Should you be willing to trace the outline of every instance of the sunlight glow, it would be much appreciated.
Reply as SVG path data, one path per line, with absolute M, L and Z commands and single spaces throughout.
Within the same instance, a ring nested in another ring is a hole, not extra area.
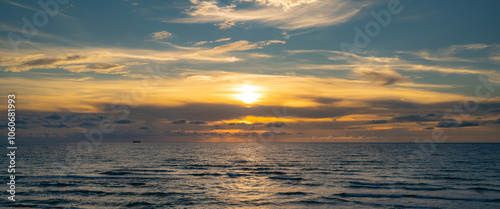
M 235 97 L 244 102 L 247 104 L 251 104 L 257 101 L 263 95 L 255 92 L 259 90 L 259 87 L 248 85 L 244 84 L 246 85 L 243 85 L 239 88 L 236 90 L 240 92 L 240 94 L 236 94 Z

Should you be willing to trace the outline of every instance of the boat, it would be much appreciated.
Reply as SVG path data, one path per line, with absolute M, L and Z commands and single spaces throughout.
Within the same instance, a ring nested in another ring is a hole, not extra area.
M 137 140 L 133 140 L 133 143 L 141 143 L 141 141 Z

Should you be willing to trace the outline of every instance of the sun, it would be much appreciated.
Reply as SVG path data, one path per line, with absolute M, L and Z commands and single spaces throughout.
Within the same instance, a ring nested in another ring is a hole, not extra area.
M 258 87 L 245 84 L 236 90 L 240 92 L 240 94 L 236 94 L 235 97 L 247 104 L 251 104 L 257 101 L 262 95 L 259 93 L 255 93 L 258 92 L 260 88 Z

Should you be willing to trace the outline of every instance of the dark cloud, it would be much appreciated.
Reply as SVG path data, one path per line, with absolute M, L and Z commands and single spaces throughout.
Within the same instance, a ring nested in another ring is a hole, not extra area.
M 85 58 L 85 56 L 81 55 L 69 55 L 64 58 L 43 58 L 27 61 L 22 64 L 24 66 L 40 66 L 53 64 L 60 61 L 70 61 L 77 60 Z
M 130 114 L 137 117 L 142 117 L 142 119 L 167 118 L 183 118 L 190 121 L 192 120 L 211 121 L 227 120 L 249 116 L 274 117 L 293 117 L 316 118 L 320 118 L 342 116 L 357 113 L 365 113 L 370 111 L 365 108 L 357 107 L 335 107 L 329 106 L 307 107 L 289 107 L 285 109 L 283 107 L 263 106 L 255 106 L 249 107 L 225 104 L 216 104 L 193 103 L 180 106 L 169 107 L 155 106 L 139 106 L 135 108 L 130 108 Z M 104 111 L 108 111 L 111 105 L 107 104 L 100 104 L 96 107 Z M 116 108 L 121 108 L 121 105 L 117 105 Z
M 483 102 L 479 104 L 479 108 L 482 109 L 490 110 L 495 111 L 499 110 L 500 108 L 500 102 Z
M 86 58 L 85 56 L 81 55 L 68 55 L 67 57 L 66 55 L 66 60 L 70 61 L 73 60 L 77 60 Z
M 23 120 L 18 120 L 17 119 L 16 124 L 27 124 L 29 123 Z
M 58 61 L 60 61 L 60 59 L 54 58 L 40 58 L 42 59 L 31 60 L 24 63 L 21 65 L 28 66 L 36 66 L 52 64 Z
M 149 127 L 143 126 L 141 127 L 140 127 L 137 129 L 146 130 L 151 129 Z
M 204 124 L 208 124 L 206 122 L 202 121 L 190 121 L 189 124 L 199 125 Z
M 373 100 L 371 101 L 367 101 L 367 102 L 370 106 L 375 107 L 391 109 L 409 109 L 413 111 L 418 108 L 423 106 L 417 103 L 407 102 L 399 100 Z
M 170 123 L 175 124 L 186 124 L 187 122 L 187 120 L 182 119 L 180 120 L 173 121 Z
M 460 123 L 454 122 L 448 122 L 442 121 L 437 124 L 436 127 L 445 128 L 458 127 L 456 128 L 462 127 L 479 126 L 479 124 L 478 122 L 464 121 Z
M 87 68 L 92 69 L 108 69 L 120 66 L 118 64 L 114 64 L 98 63 L 95 63 L 87 65 Z
M 94 127 L 95 125 L 95 124 L 88 122 L 84 122 L 78 125 L 80 127 Z
M 58 114 L 54 113 L 51 115 L 44 118 L 46 119 L 55 120 L 59 120 L 63 118 Z
M 406 116 L 394 117 L 392 120 L 396 122 L 420 122 L 435 121 L 435 119 L 427 118 L 429 117 L 424 117 L 417 115 L 408 115 Z
M 124 119 L 120 120 L 115 120 L 114 122 L 117 124 L 127 124 L 134 123 L 134 121 L 127 119 Z
M 500 109 L 499 108 L 495 108 L 493 109 L 489 109 L 488 112 L 495 113 L 500 113 Z
M 286 125 L 286 124 L 281 122 L 279 123 L 270 123 L 266 124 L 266 127 L 285 127 Z
M 266 132 L 261 135 L 267 136 L 266 135 L 270 136 L 275 135 L 291 135 L 291 133 L 285 132 Z
M 245 126 L 249 125 L 249 124 L 241 122 L 242 123 L 228 123 L 228 125 L 236 125 Z
M 361 70 L 356 72 L 360 74 L 367 78 L 367 80 L 386 86 L 395 84 L 404 80 L 404 77 L 398 73 L 397 73 L 393 71 L 387 71 L 367 70 Z
M 373 120 L 369 122 L 367 123 L 369 124 L 383 124 L 389 122 L 386 120 Z
M 335 98 L 321 97 L 306 97 L 304 98 L 310 99 L 317 103 L 324 104 L 331 104 L 337 102 L 342 101 L 342 99 Z
M 43 127 L 50 128 L 65 128 L 68 126 L 62 123 L 56 125 L 54 124 L 47 123 L 45 124 L 40 125 Z

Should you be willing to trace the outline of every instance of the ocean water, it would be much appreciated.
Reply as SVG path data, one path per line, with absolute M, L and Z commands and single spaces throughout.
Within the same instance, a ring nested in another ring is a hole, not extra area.
M 17 149 L 16 203 L 7 201 L 7 171 L 2 172 L 4 183 L 0 207 L 71 208 L 292 208 L 500 208 L 500 144 L 400 144 L 348 143 L 156 143 L 103 143 L 83 154 L 75 155 L 76 144 L 66 143 L 24 144 Z M 8 168 L 5 156 L 1 166 Z

